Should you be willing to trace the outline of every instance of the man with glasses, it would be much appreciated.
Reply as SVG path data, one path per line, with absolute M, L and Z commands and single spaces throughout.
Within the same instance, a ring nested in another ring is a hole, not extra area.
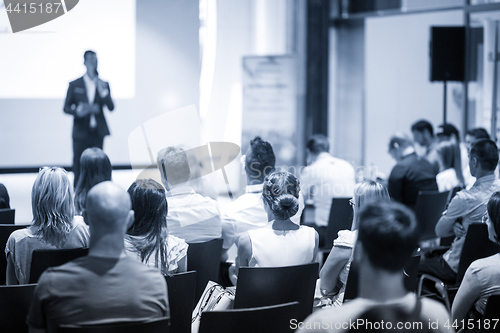
M 427 273 L 437 277 L 446 282 L 455 282 L 461 253 L 465 239 L 465 235 L 469 224 L 482 222 L 482 218 L 486 213 L 488 200 L 492 193 L 500 190 L 500 181 L 495 176 L 494 172 L 499 160 L 498 149 L 494 141 L 483 139 L 474 142 L 469 153 L 469 165 L 472 176 L 477 177 L 474 185 L 468 190 L 460 191 L 451 201 L 447 209 L 443 214 L 436 226 L 435 231 L 438 237 L 456 236 L 449 250 L 443 255 L 427 255 L 423 257 L 419 268 L 419 273 Z

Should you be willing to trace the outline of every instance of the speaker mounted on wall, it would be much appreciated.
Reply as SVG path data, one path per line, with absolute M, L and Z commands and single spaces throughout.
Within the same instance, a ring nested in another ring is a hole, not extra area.
M 466 32 L 463 26 L 436 26 L 431 27 L 430 46 L 430 81 L 465 81 L 465 54 L 466 50 L 465 43 L 465 38 Z

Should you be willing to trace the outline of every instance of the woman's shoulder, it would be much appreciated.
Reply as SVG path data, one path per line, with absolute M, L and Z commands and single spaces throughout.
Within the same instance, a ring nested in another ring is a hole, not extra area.
M 338 233 L 338 237 L 333 241 L 333 245 L 335 246 L 339 246 L 352 247 L 353 245 L 353 237 L 354 239 L 357 233 L 354 232 L 350 230 L 340 230 Z
M 26 228 L 19 229 L 12 232 L 9 237 L 7 241 L 11 242 L 13 241 L 18 242 L 26 238 L 28 238 L 34 236 L 28 225 Z

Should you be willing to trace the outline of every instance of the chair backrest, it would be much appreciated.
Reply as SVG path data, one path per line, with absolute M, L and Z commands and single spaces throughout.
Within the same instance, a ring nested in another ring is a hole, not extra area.
M 48 268 L 62 265 L 70 261 L 86 255 L 88 254 L 88 248 L 77 248 L 75 249 L 66 249 L 44 250 L 34 250 L 32 256 L 29 283 L 37 283 L 39 278 L 44 271 Z
M 0 224 L 14 224 L 15 222 L 15 209 L 7 208 L 3 209 L 0 209 Z
M 167 283 L 171 322 L 170 324 L 172 332 L 181 333 L 191 333 L 191 322 L 194 305 L 194 301 L 196 282 L 196 271 L 190 271 L 188 272 L 180 273 L 165 277 Z
M 420 230 L 420 241 L 436 238 L 435 227 L 443 212 L 444 211 L 449 194 L 449 192 L 427 191 L 420 191 L 418 195 L 414 210 Z
M 0 332 L 5 333 L 28 333 L 29 329 L 26 323 L 26 319 L 35 288 L 37 284 L 28 284 L 24 285 L 0 286 Z
M 16 230 L 25 228 L 30 225 L 24 225 L 4 224 L 0 224 L 0 250 L 4 251 L 10 234 Z M 0 285 L 6 285 L 6 271 L 7 263 L 6 259 L 5 254 L 0 255 Z
M 293 331 L 293 320 L 297 320 L 297 316 L 300 308 L 299 302 L 292 302 L 283 304 L 270 306 L 235 310 L 219 311 L 211 311 L 203 312 L 201 318 L 199 333 L 210 333 L 214 332 L 221 333 L 232 333 L 236 332 L 241 333 L 287 333 Z
M 467 269 L 473 261 L 490 256 L 500 251 L 499 245 L 498 245 L 490 241 L 488 237 L 487 225 L 484 223 L 473 223 L 468 226 L 467 232 L 459 262 L 456 285 L 460 284 Z
M 300 321 L 304 320 L 312 311 L 315 285 L 318 277 L 319 263 L 310 263 L 312 264 L 278 267 L 241 267 L 238 274 L 238 280 L 235 297 L 234 308 L 239 309 L 274 305 L 298 301 L 300 304 L 298 319 Z
M 481 328 L 481 333 L 490 332 L 500 332 L 500 324 L 498 321 L 500 310 L 500 295 L 491 295 L 488 299 L 483 317 Z M 487 328 L 485 324 L 489 319 L 489 327 Z
M 405 287 L 408 291 L 413 292 L 416 290 L 418 281 L 418 268 L 420 261 L 420 255 L 415 255 L 417 256 L 412 256 L 405 266 L 403 270 L 404 278 L 404 283 Z M 358 269 L 357 265 L 353 261 L 350 268 L 344 296 L 344 300 L 351 300 L 358 297 Z
M 160 318 L 160 319 L 144 321 L 111 323 L 110 324 L 88 325 L 62 325 L 58 328 L 57 333 L 140 333 L 144 332 L 151 333 L 169 333 L 169 318 Z
M 195 303 L 197 303 L 203 292 L 209 280 L 216 282 L 217 280 L 218 282 L 220 262 L 223 240 L 221 239 L 216 239 L 202 243 L 193 243 L 189 244 L 187 255 L 187 271 L 197 271 L 196 280 Z
M 350 230 L 352 225 L 353 211 L 352 207 L 349 203 L 350 198 L 333 198 L 330 210 L 329 219 L 327 228 L 324 249 L 331 249 L 333 245 L 333 240 L 336 239 L 340 230 Z

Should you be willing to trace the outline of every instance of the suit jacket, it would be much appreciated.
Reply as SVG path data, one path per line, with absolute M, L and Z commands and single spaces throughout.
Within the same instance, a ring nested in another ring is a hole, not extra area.
M 436 174 L 433 167 L 426 159 L 418 157 L 415 153 L 413 153 L 406 156 L 394 166 L 389 177 L 388 188 L 390 194 L 393 199 L 406 205 L 412 208 L 415 204 L 419 191 L 427 191 L 438 190 L 436 179 Z
M 90 126 L 90 121 L 91 115 L 89 114 L 81 118 L 76 115 L 76 108 L 80 102 L 89 103 L 87 95 L 87 92 L 83 77 L 82 77 L 70 82 L 65 101 L 64 112 L 74 116 L 73 139 L 83 139 L 89 136 L 95 135 L 93 130 Z M 111 112 L 114 108 L 114 104 L 111 98 L 111 94 L 109 84 L 106 82 L 109 93 L 104 99 L 99 94 L 96 87 L 94 103 L 99 106 L 99 112 L 95 115 L 96 123 L 96 129 L 99 136 L 103 137 L 110 134 L 103 111 L 103 106 L 106 105 Z

